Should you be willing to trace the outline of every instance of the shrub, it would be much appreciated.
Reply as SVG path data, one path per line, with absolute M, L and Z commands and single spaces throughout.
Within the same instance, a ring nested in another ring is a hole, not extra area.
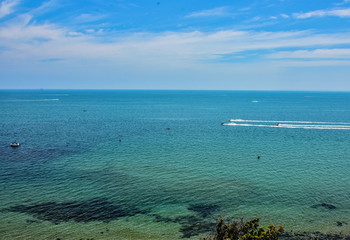
M 242 217 L 239 223 L 236 219 L 232 222 L 226 222 L 224 218 L 221 217 L 216 226 L 216 232 L 215 236 L 209 236 L 202 240 L 277 240 L 279 235 L 284 231 L 284 228 L 281 226 L 277 229 L 276 225 L 270 224 L 266 229 L 261 226 L 259 228 L 259 217 L 246 222 L 245 222 Z

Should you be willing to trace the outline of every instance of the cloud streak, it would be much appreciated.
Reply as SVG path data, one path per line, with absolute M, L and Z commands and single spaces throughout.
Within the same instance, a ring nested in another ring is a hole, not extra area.
M 5 0 L 0 3 L 0 18 L 2 18 L 12 13 L 13 11 L 13 7 L 18 4 L 18 1 L 16 0 Z
M 220 7 L 216 8 L 199 11 L 194 12 L 187 15 L 186 18 L 191 18 L 208 17 L 226 16 L 229 14 L 228 9 L 227 7 Z
M 276 53 L 268 55 L 269 58 L 280 59 L 346 59 L 350 60 L 350 49 L 346 48 L 348 49 L 325 49 L 307 50 L 287 51 L 283 51 Z
M 346 8 L 342 9 L 324 10 L 309 11 L 311 12 L 301 13 L 294 13 L 293 16 L 298 19 L 303 19 L 315 17 L 322 17 L 333 16 L 337 17 L 346 18 L 350 17 L 350 8 Z
M 209 32 L 197 31 L 189 31 L 177 32 L 173 31 L 151 32 L 117 33 L 119 31 L 95 31 L 91 29 L 78 31 L 68 26 L 32 21 L 33 16 L 28 13 L 4 22 L 0 26 L 0 63 L 6 63 L 7 68 L 11 68 L 11 63 L 16 63 L 22 69 L 43 69 L 56 68 L 58 73 L 67 71 L 74 65 L 74 71 L 80 72 L 87 68 L 91 69 L 98 68 L 101 73 L 110 72 L 114 73 L 115 69 L 137 69 L 141 72 L 168 72 L 182 70 L 186 72 L 204 72 L 208 69 L 218 73 L 227 71 L 227 77 L 231 71 L 244 75 L 253 69 L 261 73 L 273 69 L 280 68 L 314 66 L 347 66 L 350 58 L 350 32 L 338 33 L 320 34 L 310 31 L 282 31 L 274 32 L 270 31 L 236 30 L 214 30 Z M 89 19 L 90 15 L 80 15 L 80 17 Z M 202 11 L 202 16 L 211 16 L 207 11 L 205 15 Z M 226 8 L 219 10 L 225 12 Z
M 262 61 L 277 59 L 289 59 L 306 58 L 310 59 L 323 58 L 349 58 L 350 50 L 346 49 L 331 48 L 338 45 L 350 45 L 350 33 L 317 34 L 307 31 L 298 31 L 264 32 L 227 30 L 223 31 L 205 32 L 196 31 L 188 32 L 172 32 L 150 33 L 143 32 L 126 34 L 115 37 L 108 36 L 111 33 L 92 33 L 75 32 L 69 29 L 50 24 L 39 24 L 31 23 L 23 17 L 23 22 L 9 22 L 0 28 L 0 45 L 4 50 L 0 54 L 1 59 L 28 59 L 40 61 L 44 59 L 64 59 L 64 61 L 77 61 L 81 59 L 92 61 L 106 61 L 115 64 L 137 64 L 162 66 L 165 68 L 170 66 L 183 67 L 203 64 L 207 62 L 222 64 L 221 59 L 227 55 L 239 55 L 248 58 L 253 55 Z M 280 51 L 284 49 L 297 48 L 314 48 L 316 47 L 327 48 L 329 49 L 311 50 Z M 270 53 L 276 51 L 275 55 Z M 246 51 L 250 53 L 245 55 Z M 109 41 L 105 41 L 106 37 Z

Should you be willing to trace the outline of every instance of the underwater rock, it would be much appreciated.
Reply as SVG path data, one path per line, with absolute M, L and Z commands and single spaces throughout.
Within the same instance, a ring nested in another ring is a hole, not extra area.
M 285 232 L 281 234 L 278 239 L 281 240 L 311 240 L 315 239 L 320 240 L 350 240 L 350 236 L 348 235 L 338 234 L 334 233 L 328 233 L 326 234 L 318 232 L 309 233 L 305 232 L 299 233 Z
M 213 231 L 215 229 L 216 223 L 214 222 L 210 222 L 204 218 L 196 215 L 191 215 L 181 216 L 174 218 L 175 219 L 160 216 L 156 214 L 152 214 L 151 216 L 153 216 L 157 222 L 172 222 L 177 223 L 181 225 L 180 230 L 182 234 L 182 238 L 188 238 L 199 235 L 199 234 L 206 233 Z
M 337 221 L 336 224 L 338 224 L 336 225 L 340 227 L 344 225 L 348 225 L 348 223 L 346 222 Z
M 83 222 L 98 221 L 109 222 L 121 217 L 132 216 L 143 212 L 137 209 L 128 208 L 124 208 L 120 206 L 110 202 L 104 198 L 96 198 L 94 199 L 78 202 L 68 202 L 62 203 L 50 202 L 31 205 L 20 205 L 11 207 L 6 211 L 25 213 L 30 214 L 38 219 L 52 222 L 56 224 L 69 221 Z
M 325 203 L 321 203 L 323 204 L 317 204 L 310 207 L 314 208 L 323 207 L 329 209 L 329 210 L 333 210 L 336 209 L 336 206 L 335 206 L 331 204 Z
M 177 223 L 181 225 L 180 230 L 182 234 L 182 238 L 188 238 L 213 231 L 214 229 L 215 231 L 216 221 L 208 221 L 207 217 L 211 215 L 211 214 L 219 209 L 219 206 L 215 205 L 203 204 L 191 204 L 187 209 L 195 213 L 195 215 L 191 215 L 179 216 L 175 218 L 162 217 L 162 216 L 155 214 L 150 215 L 153 216 L 157 222 L 172 222 Z
M 150 216 L 154 217 L 156 222 L 162 222 L 166 223 L 171 222 L 175 222 L 175 220 L 167 217 L 163 217 L 159 215 L 155 214 L 151 214 Z
M 26 223 L 30 224 L 37 223 L 41 223 L 41 221 L 37 220 L 26 220 Z
M 214 231 L 215 229 L 216 224 L 214 221 L 213 223 L 204 221 L 200 221 L 194 224 L 188 223 L 190 224 L 184 224 L 182 225 L 180 230 L 182 233 L 182 238 L 188 238 L 199 235 L 199 234 L 203 234 Z
M 336 207 L 334 205 L 325 203 L 322 203 L 321 206 L 324 207 L 328 208 L 329 209 L 336 209 Z
M 191 204 L 188 208 L 188 210 L 196 212 L 199 216 L 204 217 L 206 217 L 210 215 L 214 212 L 218 210 L 219 208 L 220 207 L 216 205 L 198 204 Z
M 209 222 L 205 219 L 201 217 L 195 216 L 189 215 L 191 216 L 182 216 L 175 218 L 174 222 L 181 224 L 180 232 L 182 233 L 182 238 L 188 238 L 199 235 L 199 234 L 206 233 L 213 231 L 215 229 L 216 223 L 214 222 Z

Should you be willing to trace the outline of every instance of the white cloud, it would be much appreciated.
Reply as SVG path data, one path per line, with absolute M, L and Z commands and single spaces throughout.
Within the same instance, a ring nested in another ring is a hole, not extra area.
M 261 17 L 257 16 L 255 17 L 251 18 L 253 19 L 247 20 L 251 22 L 262 20 L 261 19 Z
M 282 18 L 289 18 L 289 15 L 285 14 L 280 14 Z
M 199 11 L 198 11 L 191 13 L 186 16 L 188 18 L 204 17 L 221 16 L 226 16 L 230 13 L 228 13 L 228 8 L 226 7 L 220 7 L 216 8 L 210 9 Z
M 198 31 L 186 32 L 136 33 L 124 34 L 120 36 L 111 36 L 104 32 L 88 29 L 85 33 L 51 24 L 41 24 L 29 23 L 30 16 L 22 17 L 19 21 L 8 21 L 0 27 L 0 45 L 4 50 L 0 54 L 0 60 L 4 61 L 10 59 L 14 62 L 18 60 L 39 62 L 43 59 L 63 59 L 67 61 L 81 62 L 81 60 L 99 63 L 102 61 L 110 64 L 149 65 L 164 69 L 173 67 L 180 68 L 187 68 L 210 63 L 224 64 L 221 61 L 222 56 L 228 55 L 245 56 L 245 51 L 254 52 L 256 56 L 262 57 L 262 61 L 278 59 L 297 58 L 315 58 L 337 56 L 342 59 L 350 55 L 349 50 L 333 48 L 341 44 L 350 44 L 350 32 L 345 33 L 317 34 L 307 31 L 262 32 L 226 30 L 227 31 L 203 32 Z M 306 51 L 302 50 L 293 52 L 289 51 L 280 52 L 273 55 L 266 55 L 265 51 L 293 48 L 305 48 L 312 47 L 329 48 L 324 50 Z M 239 63 L 229 63 L 234 65 Z
M 5 0 L 1 2 L 0 7 L 0 18 L 2 18 L 7 15 L 11 14 L 13 11 L 13 7 L 18 4 L 18 1 L 16 0 Z
M 318 10 L 305 13 L 294 13 L 293 16 L 298 19 L 304 19 L 314 17 L 319 17 L 334 16 L 344 18 L 350 17 L 350 8 L 344 8 L 346 9 L 342 9 L 324 10 Z

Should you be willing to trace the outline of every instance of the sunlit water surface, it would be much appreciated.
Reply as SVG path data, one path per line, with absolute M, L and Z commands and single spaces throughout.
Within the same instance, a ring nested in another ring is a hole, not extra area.
M 187 91 L 70 91 L 66 90 L 8 91 L 1 90 L 0 95 L 0 206 L 0 239 L 74 239 L 85 238 L 108 239 L 163 239 L 198 238 L 212 229 L 219 216 L 252 218 L 259 217 L 264 225 L 273 222 L 293 231 L 350 233 L 350 93 L 290 92 Z M 11 148 L 10 143 L 16 140 L 22 144 L 19 148 Z

